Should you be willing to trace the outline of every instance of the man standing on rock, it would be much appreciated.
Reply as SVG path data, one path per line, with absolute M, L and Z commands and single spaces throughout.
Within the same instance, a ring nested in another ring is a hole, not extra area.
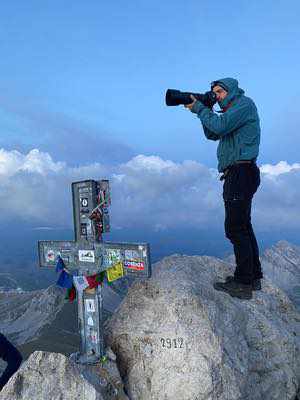
M 22 361 L 22 357 L 18 350 L 7 340 L 5 336 L 0 333 L 0 358 L 2 358 L 6 363 L 7 361 L 7 366 L 4 372 L 0 378 L 0 393 L 2 389 L 6 384 L 12 375 L 18 370 L 20 366 Z
M 252 299 L 252 290 L 261 290 L 261 285 L 260 281 L 263 277 L 259 255 L 259 250 L 251 222 L 251 205 L 253 196 L 260 184 L 260 171 L 256 164 L 256 160 L 259 152 L 260 134 L 260 124 L 256 106 L 252 100 L 244 95 L 244 91 L 238 87 L 238 81 L 232 78 L 225 78 L 212 82 L 211 89 L 215 94 L 221 110 L 220 116 L 191 95 L 192 103 L 184 106 L 198 116 L 201 121 L 205 136 L 210 140 L 219 141 L 217 152 L 219 172 L 223 173 L 219 180 L 224 180 L 223 191 L 223 197 L 225 209 L 225 235 L 232 242 L 236 261 L 236 268 L 233 276 L 227 277 L 225 282 L 215 282 L 214 289 L 229 293 L 233 297 Z

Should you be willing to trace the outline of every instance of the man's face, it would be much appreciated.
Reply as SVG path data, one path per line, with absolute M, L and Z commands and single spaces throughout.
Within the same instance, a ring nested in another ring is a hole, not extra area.
M 223 100 L 224 100 L 228 93 L 228 92 L 221 87 L 222 86 L 217 85 L 215 86 L 214 86 L 212 90 L 216 95 L 218 103 L 219 102 Z

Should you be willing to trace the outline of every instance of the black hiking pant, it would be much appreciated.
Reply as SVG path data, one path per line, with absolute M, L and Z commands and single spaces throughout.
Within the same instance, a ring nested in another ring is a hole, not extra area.
M 259 249 L 251 222 L 251 211 L 252 199 L 260 184 L 260 171 L 255 162 L 248 164 L 235 164 L 230 167 L 225 179 L 223 187 L 223 197 L 225 209 L 225 231 L 226 237 L 232 242 L 236 261 L 236 268 L 234 274 L 235 279 L 240 282 L 246 284 L 251 284 L 254 279 L 263 278 L 263 275 L 259 258 Z
M 0 378 L 0 392 L 12 375 L 18 370 L 20 366 L 22 361 L 22 357 L 19 351 L 7 340 L 5 336 L 0 333 L 0 356 L 6 363 L 7 361 L 7 366 L 4 372 Z

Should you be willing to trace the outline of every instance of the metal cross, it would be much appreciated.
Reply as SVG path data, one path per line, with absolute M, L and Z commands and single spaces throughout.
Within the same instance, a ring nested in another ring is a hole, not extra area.
M 67 271 L 72 274 L 78 301 L 78 309 L 79 329 L 81 340 L 80 351 L 76 360 L 81 363 L 96 363 L 105 353 L 103 335 L 103 301 L 101 284 L 92 289 L 88 286 L 92 275 L 105 271 L 108 282 L 127 276 L 144 279 L 151 277 L 150 247 L 148 243 L 125 243 L 103 242 L 102 234 L 110 231 L 110 224 L 108 208 L 111 203 L 109 185 L 109 180 L 87 180 L 72 183 L 73 214 L 74 220 L 75 241 L 38 241 L 38 247 L 39 267 L 55 270 L 58 257 L 62 259 Z

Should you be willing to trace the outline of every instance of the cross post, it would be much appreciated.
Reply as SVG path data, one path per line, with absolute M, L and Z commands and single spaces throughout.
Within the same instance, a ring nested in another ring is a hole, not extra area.
M 73 282 L 76 290 L 78 305 L 78 323 L 81 342 L 80 350 L 77 354 L 77 362 L 84 364 L 96 363 L 105 353 L 103 334 L 103 304 L 102 287 L 90 284 L 90 278 L 101 272 L 106 274 L 108 283 L 126 276 L 143 279 L 149 278 L 151 274 L 150 247 L 148 243 L 103 242 L 102 234 L 110 231 L 110 221 L 108 208 L 111 203 L 109 184 L 109 180 L 86 180 L 72 183 L 73 216 L 75 237 L 75 241 L 38 241 L 38 249 L 39 267 L 55 270 L 58 258 L 62 259 L 66 270 L 73 275 Z

